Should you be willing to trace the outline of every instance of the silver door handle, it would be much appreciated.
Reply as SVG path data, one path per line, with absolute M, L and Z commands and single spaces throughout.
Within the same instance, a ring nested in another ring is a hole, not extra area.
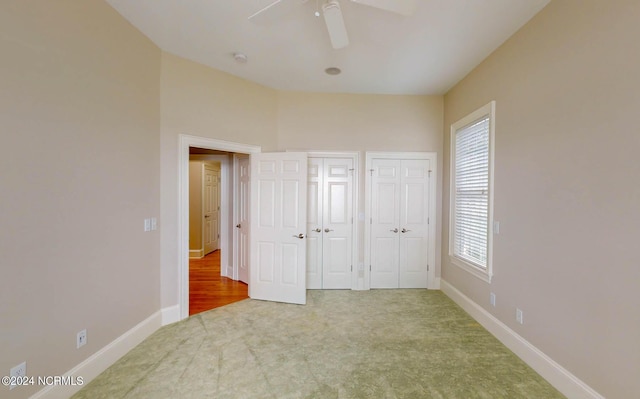
M 320 228 L 317 228 L 312 231 L 318 232 L 318 233 L 322 231 Z
M 326 228 L 324 230 L 325 233 L 329 233 L 330 231 L 334 231 L 334 230 Z
M 304 234 L 301 233 L 297 235 L 293 235 L 294 238 L 302 239 L 304 238 Z
M 404 228 L 403 228 L 401 232 L 404 233 L 405 233 L 412 231 Z
M 236 227 L 237 228 L 241 228 L 241 224 L 237 224 Z
M 398 229 L 396 228 L 392 230 L 389 231 L 396 233 L 398 233 Z

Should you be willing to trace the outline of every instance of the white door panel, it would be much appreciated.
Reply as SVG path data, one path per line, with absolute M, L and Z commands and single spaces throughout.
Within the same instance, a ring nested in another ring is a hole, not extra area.
M 249 294 L 251 298 L 281 302 L 306 304 L 306 241 L 304 235 L 306 229 L 307 165 L 306 153 L 259 153 L 251 155 L 251 247 L 256 249 L 251 251 Z
M 426 288 L 428 277 L 427 263 L 428 259 L 429 172 L 429 160 L 372 159 L 373 172 L 371 182 L 371 227 L 370 258 L 371 262 L 370 281 L 371 288 Z
M 351 288 L 353 232 L 353 158 L 325 158 L 323 162 L 323 223 L 322 227 L 323 241 L 322 263 L 323 267 L 322 285 L 323 289 L 347 289 Z
M 428 160 L 401 160 L 401 182 L 400 235 L 399 288 L 427 288 L 428 278 L 428 242 L 429 236 L 428 232 L 429 198 L 429 178 L 428 173 L 430 164 Z
M 400 178 L 400 160 L 375 159 L 372 165 L 374 172 L 372 177 L 371 238 L 371 269 L 370 273 L 371 288 L 398 288 L 398 267 L 399 261 L 398 254 L 399 236 Z
M 322 159 L 314 158 L 308 158 L 308 182 L 307 207 L 307 288 L 312 289 L 322 289 L 322 241 L 323 237 L 322 224 L 322 184 L 323 180 L 322 171 Z
M 249 284 L 249 262 L 250 258 L 249 247 L 249 226 L 250 182 L 250 164 L 249 157 L 244 155 L 236 155 L 238 166 L 237 171 L 238 175 L 238 218 L 236 228 L 238 236 L 236 253 L 238 269 L 238 279 L 245 283 Z
M 353 230 L 353 158 L 309 158 L 308 184 L 307 235 L 307 286 L 311 289 L 346 289 L 351 288 Z

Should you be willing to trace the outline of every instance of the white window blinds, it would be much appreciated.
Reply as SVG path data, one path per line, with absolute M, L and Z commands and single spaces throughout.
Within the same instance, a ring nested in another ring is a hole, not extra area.
M 453 254 L 474 265 L 486 270 L 487 266 L 488 238 L 489 190 L 489 129 L 490 117 L 486 116 L 455 131 L 454 176 L 454 219 Z

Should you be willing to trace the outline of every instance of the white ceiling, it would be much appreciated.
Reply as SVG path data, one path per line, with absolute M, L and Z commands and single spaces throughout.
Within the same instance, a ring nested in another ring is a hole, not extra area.
M 415 15 L 406 17 L 344 0 L 340 1 L 350 41 L 346 48 L 335 50 L 331 46 L 322 16 L 314 17 L 318 0 L 313 0 L 291 7 L 283 16 L 279 13 L 256 22 L 247 18 L 275 0 L 107 0 L 115 9 L 165 51 L 276 89 L 294 91 L 391 94 L 444 94 L 547 4 L 550 0 L 418 0 Z M 248 55 L 248 63 L 238 64 L 232 56 L 235 51 Z M 326 75 L 323 69 L 333 66 L 341 68 L 343 73 L 337 76 Z

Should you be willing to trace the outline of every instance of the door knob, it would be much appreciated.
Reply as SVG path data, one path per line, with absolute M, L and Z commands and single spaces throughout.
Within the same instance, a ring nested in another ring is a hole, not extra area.
M 329 233 L 330 231 L 334 231 L 334 230 L 326 228 L 324 230 L 325 233 Z
M 304 238 L 304 234 L 301 233 L 297 235 L 293 235 L 294 238 L 302 239 Z
M 322 231 L 320 228 L 316 228 L 316 229 L 312 231 L 318 232 L 318 233 Z
M 389 231 L 396 233 L 398 232 L 398 229 L 396 228 L 392 230 Z
M 403 228 L 401 232 L 404 233 L 412 231 L 404 228 Z
M 236 227 L 237 228 L 241 228 L 241 224 L 237 224 Z

